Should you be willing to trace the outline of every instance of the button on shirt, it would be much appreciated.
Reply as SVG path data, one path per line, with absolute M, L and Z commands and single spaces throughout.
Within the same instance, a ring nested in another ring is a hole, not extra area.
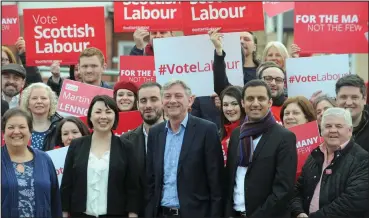
M 177 171 L 179 159 L 180 154 L 184 136 L 185 130 L 188 120 L 188 112 L 185 118 L 181 123 L 180 127 L 178 132 L 174 133 L 169 126 L 169 120 L 166 124 L 167 133 L 166 140 L 164 156 L 164 168 L 163 191 L 161 203 L 161 206 L 172 208 L 179 208 L 179 202 L 177 190 Z
M 245 178 L 247 171 L 247 167 L 238 166 L 236 173 L 234 190 L 233 197 L 234 204 L 233 209 L 236 211 L 240 212 L 244 212 L 246 211 L 245 202 L 245 191 L 244 193 Z M 258 137 L 253 140 L 254 148 L 253 150 L 255 151 L 257 145 L 261 138 L 261 136 Z

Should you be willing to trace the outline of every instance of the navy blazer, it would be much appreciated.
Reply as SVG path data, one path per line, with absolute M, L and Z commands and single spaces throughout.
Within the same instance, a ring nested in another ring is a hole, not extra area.
M 221 145 L 216 125 L 208 121 L 189 115 L 188 116 L 188 122 L 185 131 L 177 169 L 177 188 L 179 200 L 181 217 L 186 218 L 211 217 L 222 217 L 223 213 L 222 196 L 222 176 L 224 163 Z M 146 194 L 148 202 L 145 212 L 145 217 L 150 218 L 159 216 L 159 209 L 162 197 L 164 169 L 164 155 L 167 131 L 165 127 L 167 120 L 152 127 L 148 135 L 146 168 L 147 176 L 147 189 Z
M 58 181 L 54 165 L 50 157 L 45 152 L 29 147 L 28 148 L 34 155 L 34 172 L 35 204 L 35 217 L 40 218 L 60 218 L 62 215 L 60 194 Z M 19 217 L 18 208 L 18 185 L 15 173 L 6 145 L 1 148 L 1 200 L 1 217 L 5 218 L 8 217 Z

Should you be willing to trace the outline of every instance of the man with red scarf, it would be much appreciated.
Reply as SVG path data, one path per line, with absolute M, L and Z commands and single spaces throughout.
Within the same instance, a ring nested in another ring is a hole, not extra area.
M 229 143 L 226 169 L 225 210 L 225 217 L 247 217 L 251 218 L 268 217 L 289 218 L 290 214 L 288 208 L 289 202 L 293 194 L 297 165 L 296 136 L 287 129 L 277 123 L 271 111 L 272 101 L 272 96 L 271 91 L 267 83 L 261 80 L 252 80 L 245 84 L 242 93 L 242 104 L 245 111 L 246 117 L 241 126 L 232 131 Z
M 135 56 L 141 56 L 143 55 L 148 56 L 152 56 L 154 55 L 153 44 L 153 40 L 156 38 L 161 38 L 172 37 L 173 35 L 171 31 L 152 31 L 150 32 L 144 29 L 138 29 L 134 32 L 133 37 L 135 42 L 135 46 L 131 49 L 130 55 Z M 149 43 L 146 42 L 149 41 Z

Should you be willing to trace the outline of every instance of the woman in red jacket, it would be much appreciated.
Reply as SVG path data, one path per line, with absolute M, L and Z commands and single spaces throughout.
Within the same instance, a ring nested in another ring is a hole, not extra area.
M 220 98 L 222 111 L 221 114 L 221 126 L 220 133 L 221 141 L 225 165 L 227 161 L 227 156 L 229 139 L 233 130 L 240 125 L 240 120 L 243 120 L 245 116 L 245 112 L 242 108 L 241 99 L 242 101 L 242 88 L 237 86 L 229 86 L 221 92 Z

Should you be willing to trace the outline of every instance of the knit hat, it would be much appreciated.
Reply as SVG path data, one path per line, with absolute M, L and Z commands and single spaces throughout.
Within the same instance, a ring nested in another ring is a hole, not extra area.
M 126 89 L 131 91 L 135 94 L 137 94 L 138 89 L 134 83 L 125 81 L 121 81 L 117 82 L 114 86 L 114 94 L 120 89 Z

